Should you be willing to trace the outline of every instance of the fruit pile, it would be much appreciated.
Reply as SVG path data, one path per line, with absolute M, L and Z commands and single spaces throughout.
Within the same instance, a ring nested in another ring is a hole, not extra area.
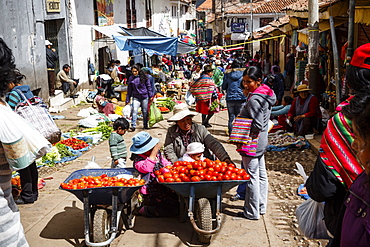
M 89 146 L 90 145 L 85 142 L 76 138 L 67 138 L 69 139 L 62 140 L 57 143 L 60 143 L 70 147 L 75 150 L 79 150 Z
M 167 166 L 163 168 L 154 172 L 159 182 L 188 182 L 211 181 L 236 180 L 250 180 L 250 175 L 243 169 L 236 168 L 234 164 L 227 164 L 226 162 L 222 162 L 218 160 L 214 161 L 209 160 L 208 158 L 203 161 L 196 161 L 192 162 L 182 161 L 177 161 L 171 166 Z
M 64 189 L 85 189 L 89 188 L 108 187 L 126 187 L 141 186 L 145 184 L 145 181 L 142 179 L 132 178 L 128 179 L 115 177 L 110 177 L 105 174 L 103 174 L 95 177 L 91 176 L 84 176 L 78 179 L 74 179 L 67 182 L 69 183 L 61 183 L 60 186 Z

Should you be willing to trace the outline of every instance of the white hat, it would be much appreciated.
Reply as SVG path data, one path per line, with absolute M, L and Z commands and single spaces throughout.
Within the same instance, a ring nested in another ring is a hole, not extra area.
M 203 153 L 205 149 L 204 145 L 202 143 L 198 142 L 192 142 L 194 143 L 190 143 L 187 147 L 187 154 L 196 154 Z
M 186 117 L 187 116 L 194 116 L 198 114 L 197 112 L 193 112 L 189 110 L 187 104 L 183 103 L 182 103 L 175 106 L 174 107 L 173 112 L 173 116 L 167 120 L 169 122 L 174 121 L 178 121 Z
M 220 60 L 216 60 L 215 63 L 217 65 L 221 65 L 221 61 Z
M 45 40 L 45 46 L 48 46 L 53 44 L 48 40 Z

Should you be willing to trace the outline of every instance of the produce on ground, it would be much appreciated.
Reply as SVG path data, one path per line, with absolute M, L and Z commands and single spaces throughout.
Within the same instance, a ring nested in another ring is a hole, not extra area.
M 36 164 L 39 166 L 40 165 L 54 166 L 56 161 L 60 161 L 61 160 L 61 156 L 59 152 L 57 147 L 55 146 L 54 145 L 51 149 L 51 152 L 49 152 L 43 156 L 43 157 L 36 160 Z
M 75 150 L 79 150 L 85 148 L 89 146 L 90 145 L 85 142 L 76 138 L 67 138 L 69 139 L 62 140 L 57 143 L 60 143 L 66 145 L 70 147 Z
M 176 104 L 176 103 L 172 97 L 168 97 L 166 98 L 160 99 L 162 98 L 157 98 L 156 103 L 159 106 L 166 107 L 171 111 L 172 111 L 174 107 Z
M 166 112 L 170 112 L 170 110 L 166 107 L 158 107 L 161 112 L 165 113 Z
M 113 128 L 108 125 L 107 122 L 100 122 L 97 127 L 93 128 L 89 128 L 82 131 L 83 133 L 92 132 L 101 132 L 102 134 L 102 139 L 104 140 L 109 139 L 110 136 L 113 130 Z
M 234 164 L 227 164 L 226 162 L 222 162 L 218 160 L 214 161 L 209 160 L 208 158 L 203 161 L 196 161 L 192 162 L 182 161 L 177 161 L 171 166 L 167 166 L 158 170 L 154 172 L 159 182 L 188 182 L 211 181 L 238 180 L 250 180 L 250 175 L 243 169 L 236 168 Z
M 64 144 L 57 142 L 59 143 L 54 144 L 56 148 L 57 148 L 61 158 L 73 156 L 75 155 L 66 147 L 68 146 Z
M 110 177 L 105 174 L 103 174 L 95 177 L 91 176 L 82 176 L 81 178 L 68 181 L 68 183 L 61 183 L 60 186 L 64 189 L 84 189 L 89 188 L 110 187 L 126 187 L 141 186 L 145 184 L 145 181 L 142 179 L 132 178 L 128 179 L 115 177 Z

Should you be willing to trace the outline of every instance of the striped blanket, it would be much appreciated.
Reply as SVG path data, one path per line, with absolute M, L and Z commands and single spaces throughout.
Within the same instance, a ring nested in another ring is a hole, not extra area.
M 328 122 L 327 127 L 324 132 L 322 138 L 320 148 L 320 157 L 325 164 L 345 187 L 349 188 L 353 182 L 364 169 L 356 159 L 355 153 L 351 146 L 354 139 L 351 128 L 351 121 L 344 116 L 341 112 L 337 112 Z M 346 105 L 348 105 L 350 98 L 338 106 L 336 110 L 339 111 Z
M 189 89 L 193 96 L 199 101 L 208 101 L 211 99 L 213 91 L 215 90 L 215 86 L 214 82 L 212 78 L 206 75 L 202 75 L 200 78 L 194 81 L 190 84 L 190 89 Z

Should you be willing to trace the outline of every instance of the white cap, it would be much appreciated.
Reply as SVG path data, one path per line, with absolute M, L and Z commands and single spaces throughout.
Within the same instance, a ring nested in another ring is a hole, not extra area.
M 187 147 L 187 153 L 190 154 L 194 154 L 203 153 L 205 148 L 203 144 L 198 142 L 192 142 L 194 143 L 190 143 Z
M 52 45 L 52 44 L 49 40 L 45 40 L 45 46 Z

